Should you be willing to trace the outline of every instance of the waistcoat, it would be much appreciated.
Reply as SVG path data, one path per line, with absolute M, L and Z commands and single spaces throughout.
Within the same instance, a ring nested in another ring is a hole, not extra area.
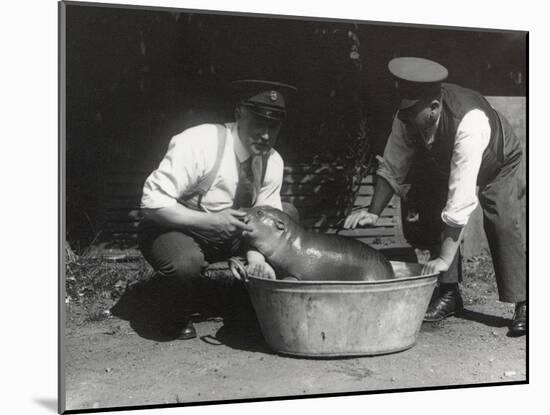
M 433 144 L 429 149 L 422 143 L 421 139 L 417 138 L 417 154 L 423 156 L 441 180 L 448 180 L 450 173 L 452 156 L 458 127 L 464 116 L 470 111 L 476 109 L 483 111 L 489 120 L 491 132 L 490 140 L 483 154 L 480 168 L 477 178 L 477 185 L 483 186 L 490 182 L 497 174 L 500 169 L 506 162 L 504 152 L 504 145 L 505 133 L 501 119 L 497 111 L 493 109 L 489 103 L 482 95 L 475 91 L 455 85 L 444 83 L 442 87 L 442 109 L 438 127 Z

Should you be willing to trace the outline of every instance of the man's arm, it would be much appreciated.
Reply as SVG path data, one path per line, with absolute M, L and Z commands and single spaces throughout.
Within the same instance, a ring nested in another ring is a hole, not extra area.
M 435 274 L 447 271 L 452 263 L 460 244 L 463 234 L 464 227 L 453 227 L 446 224 L 442 233 L 442 241 L 439 256 L 435 259 L 430 261 L 425 264 L 422 270 L 422 274 Z
M 414 153 L 414 147 L 410 142 L 404 125 L 396 116 L 394 118 L 392 129 L 384 151 L 384 157 L 377 157 L 379 162 L 379 166 L 377 170 L 377 179 L 373 198 L 369 209 L 360 209 L 351 213 L 345 220 L 343 227 L 346 229 L 353 229 L 358 226 L 372 226 L 376 224 L 379 216 L 391 199 L 394 193 L 400 194 L 400 186 L 404 181 L 410 167 Z
M 477 193 L 477 178 L 480 169 L 483 153 L 489 142 L 491 133 L 489 121 L 485 113 L 475 108 L 465 115 L 458 126 L 451 161 L 447 201 L 441 215 L 443 222 L 453 227 L 461 227 L 466 225 L 471 214 L 478 204 Z
M 141 206 L 145 217 L 161 225 L 176 229 L 187 229 L 198 232 L 215 240 L 221 240 L 236 236 L 243 230 L 249 230 L 248 226 L 241 221 L 246 213 L 230 209 L 219 212 L 200 212 L 185 207 L 177 202 L 178 198 L 197 182 L 204 173 L 210 171 L 215 162 L 218 146 L 217 129 L 215 125 L 206 124 L 186 130 L 173 138 L 169 145 L 168 151 L 156 170 L 148 177 L 144 185 Z
M 370 206 L 368 210 L 369 212 L 379 216 L 394 195 L 394 190 L 390 185 L 387 180 L 382 177 L 378 177 L 376 182 L 375 189 L 372 201 Z
M 448 196 L 446 205 L 441 214 L 442 221 L 446 224 L 443 231 L 439 257 L 424 265 L 423 273 L 434 273 L 447 271 L 451 264 L 459 247 L 463 232 L 471 214 L 478 204 L 476 192 L 476 183 L 482 159 L 483 153 L 489 142 L 491 133 L 490 126 L 487 116 L 480 110 L 475 109 L 467 113 L 460 123 L 457 130 L 451 163 L 451 167 Z
M 142 209 L 145 217 L 161 225 L 175 229 L 185 229 L 198 232 L 214 240 L 218 239 L 225 240 L 234 237 L 244 231 L 251 231 L 251 227 L 242 221 L 247 212 L 231 209 L 224 210 L 220 212 L 203 212 L 190 209 L 180 204 L 173 205 L 156 209 Z

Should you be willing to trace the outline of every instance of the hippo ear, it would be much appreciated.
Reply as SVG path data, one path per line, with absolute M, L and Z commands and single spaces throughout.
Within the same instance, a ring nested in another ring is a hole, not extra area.
M 284 231 L 285 229 L 285 223 L 283 221 L 279 220 L 277 220 L 275 224 L 277 229 L 282 230 Z

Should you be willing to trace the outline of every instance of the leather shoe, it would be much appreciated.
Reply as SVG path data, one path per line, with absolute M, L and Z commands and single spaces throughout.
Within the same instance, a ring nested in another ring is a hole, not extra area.
M 180 333 L 178 337 L 178 339 L 184 340 L 191 339 L 197 337 L 197 334 L 194 326 L 191 320 L 189 320 L 185 326 L 183 328 Z
M 186 340 L 198 337 L 193 323 L 190 319 L 183 327 L 179 324 L 173 323 L 165 323 L 161 329 L 162 333 L 168 337 L 175 339 Z
M 441 295 L 432 300 L 424 317 L 424 322 L 438 322 L 452 315 L 458 314 L 463 311 L 463 301 L 457 288 L 444 291 Z
M 516 337 L 524 335 L 527 333 L 527 305 L 526 301 L 516 303 L 515 310 L 509 332 L 509 335 Z

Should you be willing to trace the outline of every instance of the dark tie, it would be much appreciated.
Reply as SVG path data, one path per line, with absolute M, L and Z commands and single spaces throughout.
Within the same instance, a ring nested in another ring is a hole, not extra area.
M 239 208 L 251 207 L 255 197 L 255 190 L 253 173 L 252 168 L 252 156 L 247 159 L 239 164 L 239 178 L 235 196 L 234 207 Z

